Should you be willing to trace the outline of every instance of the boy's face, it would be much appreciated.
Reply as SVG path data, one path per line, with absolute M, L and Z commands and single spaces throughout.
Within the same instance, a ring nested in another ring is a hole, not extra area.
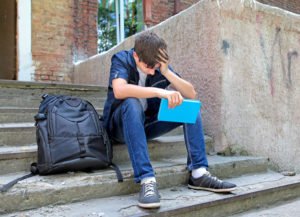
M 148 66 L 147 64 L 142 61 L 141 62 L 139 58 L 136 53 L 135 51 L 133 54 L 133 56 L 134 58 L 137 66 L 141 71 L 148 75 L 153 75 L 155 74 L 155 70 L 159 69 L 161 65 L 160 63 L 157 63 L 153 68 Z

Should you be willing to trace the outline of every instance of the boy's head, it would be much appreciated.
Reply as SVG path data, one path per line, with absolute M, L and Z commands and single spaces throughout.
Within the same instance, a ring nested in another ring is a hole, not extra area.
M 152 32 L 147 31 L 145 32 L 140 34 L 136 36 L 135 41 L 134 50 L 138 56 L 138 60 L 146 64 L 148 68 L 154 68 L 159 62 L 158 63 L 159 50 L 167 50 L 167 45 L 165 41 L 154 33 Z

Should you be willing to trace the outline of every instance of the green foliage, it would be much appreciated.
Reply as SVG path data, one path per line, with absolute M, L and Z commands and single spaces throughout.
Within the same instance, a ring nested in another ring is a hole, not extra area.
M 109 1 L 110 3 L 103 1 L 104 3 L 99 2 L 98 17 L 98 44 L 99 52 L 103 52 L 108 50 L 117 44 L 117 31 L 115 7 L 113 6 L 115 5 L 114 1 Z M 144 29 L 142 7 L 143 5 L 142 0 L 134 0 L 136 1 L 124 0 L 124 25 L 125 37 L 128 37 Z
M 116 16 L 115 11 L 113 7 L 107 8 L 99 3 L 98 14 L 98 48 L 100 53 L 108 50 L 112 47 L 117 44 L 117 40 L 116 31 L 117 31 L 116 24 Z

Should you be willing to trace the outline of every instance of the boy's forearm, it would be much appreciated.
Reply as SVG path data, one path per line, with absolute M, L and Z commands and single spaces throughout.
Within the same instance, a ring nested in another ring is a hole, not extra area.
M 196 98 L 196 92 L 192 84 L 181 78 L 176 75 L 168 69 L 166 72 L 162 72 L 162 73 L 166 78 L 173 86 L 176 90 L 180 92 L 185 98 L 194 99 Z
M 120 87 L 119 87 L 118 91 L 114 91 L 115 97 L 119 99 L 123 99 L 131 97 L 140 98 L 147 98 L 160 97 L 161 99 L 162 93 L 162 89 L 151 87 L 143 87 L 136 85 L 129 84 L 125 84 Z

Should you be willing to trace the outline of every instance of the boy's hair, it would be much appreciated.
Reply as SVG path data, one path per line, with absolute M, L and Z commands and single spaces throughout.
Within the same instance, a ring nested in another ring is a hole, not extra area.
M 146 32 L 140 34 L 136 36 L 135 41 L 134 50 L 137 54 L 139 58 L 139 61 L 142 61 L 152 68 L 158 63 L 157 59 L 159 54 L 159 49 L 166 50 L 167 50 L 167 45 L 165 41 L 161 38 L 157 36 L 154 32 L 150 32 L 146 31 Z

